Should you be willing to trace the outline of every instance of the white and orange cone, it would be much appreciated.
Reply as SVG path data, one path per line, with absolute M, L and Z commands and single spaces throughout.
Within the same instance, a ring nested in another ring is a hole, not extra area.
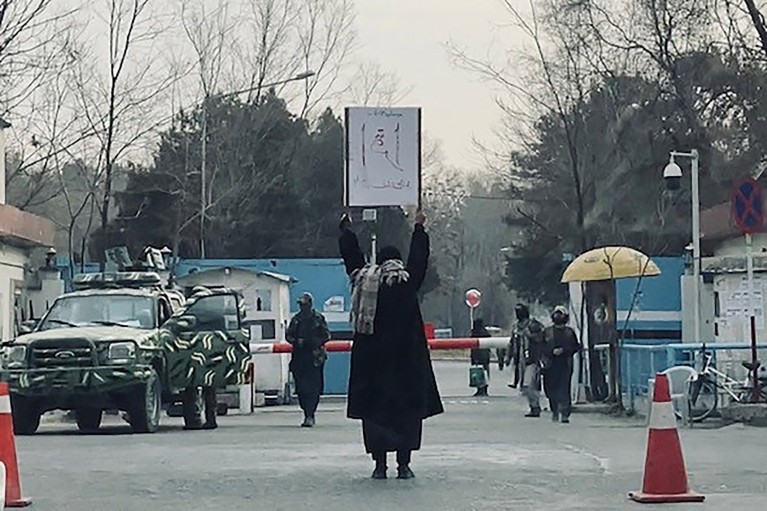
M 647 450 L 642 491 L 629 493 L 629 498 L 640 503 L 664 503 L 703 502 L 705 497 L 690 490 L 679 437 L 676 424 L 676 419 L 670 395 L 668 376 L 662 374 L 656 374 L 653 402 L 651 406 Z
M 8 383 L 0 383 L 0 463 L 4 465 L 5 469 L 5 490 L 4 494 L 5 498 L 5 507 L 12 508 L 26 507 L 31 504 L 31 500 L 22 498 L 15 443 L 13 424 L 11 401 Z

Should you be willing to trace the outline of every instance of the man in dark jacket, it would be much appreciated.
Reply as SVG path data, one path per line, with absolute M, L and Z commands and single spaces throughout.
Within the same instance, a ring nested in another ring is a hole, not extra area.
M 513 357 L 515 366 L 516 384 L 521 378 L 521 391 L 528 401 L 530 410 L 524 417 L 533 418 L 540 417 L 541 409 L 540 402 L 541 368 L 544 361 L 545 343 L 542 324 L 530 316 L 529 308 L 523 304 L 517 304 L 515 311 L 517 320 L 512 337 L 508 360 L 509 366 Z
M 483 386 L 478 388 L 474 396 L 488 396 L 488 386 L 487 382 L 490 376 L 490 350 L 485 348 L 475 348 L 471 350 L 471 365 L 477 365 L 482 366 L 486 374 L 486 384 Z M 474 320 L 471 334 L 472 338 L 486 338 L 491 336 L 485 326 L 483 319 L 479 318 Z
M 397 452 L 398 478 L 407 480 L 415 476 L 410 468 L 411 452 L 421 447 L 422 420 L 444 412 L 435 380 L 419 305 L 418 292 L 425 276 L 429 257 L 429 239 L 424 228 L 425 216 L 418 211 L 407 264 L 403 262 L 398 249 L 386 246 L 378 253 L 376 264 L 366 264 L 356 236 L 352 231 L 350 218 L 345 214 L 341 221 L 340 251 L 353 284 L 352 317 L 354 332 L 349 384 L 347 416 L 353 419 L 361 419 L 365 448 L 375 461 L 374 479 L 385 479 L 387 475 L 387 452 Z
M 569 423 L 569 418 L 571 411 L 571 383 L 573 371 L 573 356 L 581 350 L 581 346 L 573 329 L 568 326 L 569 316 L 566 308 L 562 306 L 557 306 L 551 316 L 553 324 L 545 329 L 546 349 L 549 360 L 544 375 L 544 389 L 549 401 L 552 414 L 552 420 L 556 422 L 561 419 L 561 423 Z
M 304 420 L 301 427 L 313 427 L 315 423 L 315 414 L 324 386 L 324 366 L 327 356 L 324 344 L 330 339 L 330 335 L 325 318 L 313 308 L 313 295 L 303 292 L 298 301 L 301 310 L 292 318 L 287 331 L 287 340 L 293 347 L 290 368 L 294 376 L 300 406 L 304 413 Z

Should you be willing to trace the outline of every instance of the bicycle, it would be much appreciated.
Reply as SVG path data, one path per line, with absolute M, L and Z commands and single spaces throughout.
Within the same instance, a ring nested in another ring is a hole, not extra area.
M 741 364 L 750 371 L 745 381 L 739 381 L 716 369 L 712 364 L 713 356 L 703 345 L 699 353 L 701 359 L 702 367 L 690 383 L 689 393 L 690 399 L 689 413 L 691 422 L 700 422 L 711 416 L 718 406 L 718 399 L 720 390 L 729 395 L 732 400 L 738 403 L 747 403 L 752 402 L 753 394 L 753 383 L 751 375 L 754 369 L 753 363 L 745 362 Z M 767 398 L 767 375 L 759 377 L 760 401 L 764 402 Z

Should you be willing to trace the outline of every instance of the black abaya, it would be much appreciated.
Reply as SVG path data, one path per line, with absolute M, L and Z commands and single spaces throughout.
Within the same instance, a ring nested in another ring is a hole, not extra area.
M 409 256 L 406 267 L 410 277 L 408 281 L 389 286 L 383 285 L 379 288 L 373 335 L 355 334 L 351 358 L 347 417 L 363 420 L 363 435 L 367 452 L 372 453 L 385 451 L 416 450 L 420 448 L 423 419 L 442 413 L 443 409 L 432 367 L 417 294 L 426 273 L 429 254 L 429 239 L 422 225 L 416 225 L 412 238 Z M 339 244 L 349 275 L 364 266 L 364 258 L 354 232 L 347 230 L 342 234 Z

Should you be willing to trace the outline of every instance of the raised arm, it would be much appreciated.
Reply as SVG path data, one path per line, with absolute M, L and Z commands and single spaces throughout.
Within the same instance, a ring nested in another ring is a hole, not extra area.
M 424 228 L 425 216 L 420 211 L 416 218 L 416 222 L 411 240 L 410 250 L 408 256 L 407 269 L 410 275 L 410 279 L 416 289 L 420 289 L 426 275 L 430 253 L 430 244 L 429 237 Z
M 341 220 L 340 226 L 341 232 L 339 240 L 339 249 L 345 265 L 347 273 L 349 275 L 365 266 L 365 257 L 359 246 L 358 240 L 356 235 L 351 229 L 351 222 L 348 216 L 344 215 Z

